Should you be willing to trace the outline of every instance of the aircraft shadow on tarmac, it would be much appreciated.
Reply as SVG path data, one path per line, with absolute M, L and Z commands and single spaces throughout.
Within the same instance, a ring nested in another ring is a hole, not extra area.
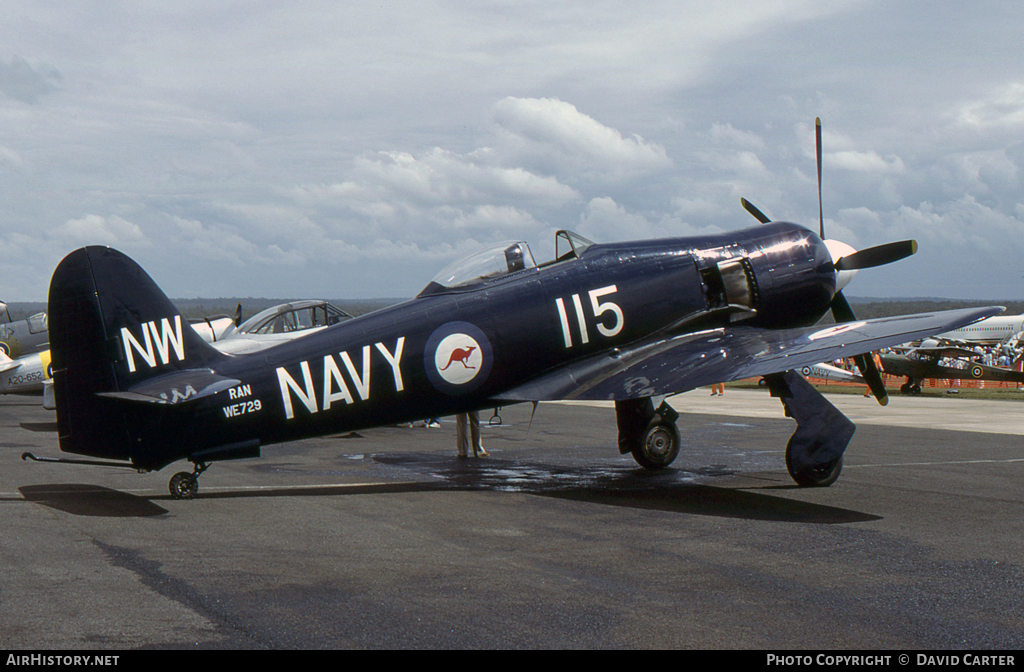
M 50 422 L 25 422 L 19 423 L 20 427 L 28 431 L 39 432 L 58 432 L 58 427 L 56 421 L 52 421 Z
M 713 469 L 698 472 L 675 469 L 654 472 L 620 466 L 566 466 L 527 461 L 490 458 L 457 461 L 448 455 L 407 453 L 399 455 L 377 455 L 372 458 L 376 463 L 409 471 L 425 480 L 407 482 L 347 485 L 343 484 L 198 492 L 197 499 L 333 496 L 415 492 L 474 491 L 514 492 L 605 505 L 685 514 L 793 523 L 838 524 L 879 520 L 879 516 L 851 510 L 789 499 L 733 487 L 719 487 L 696 482 L 698 477 L 729 475 L 729 470 Z M 138 517 L 157 516 L 169 512 L 155 501 L 171 499 L 169 495 L 139 496 L 95 485 L 79 484 L 46 484 L 20 487 L 20 491 L 25 500 L 75 515 L 117 517 Z

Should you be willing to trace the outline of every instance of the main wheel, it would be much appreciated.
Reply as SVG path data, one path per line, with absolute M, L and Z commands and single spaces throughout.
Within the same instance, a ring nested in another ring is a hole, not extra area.
M 678 455 L 680 444 L 680 437 L 676 424 L 663 421 L 657 421 L 650 424 L 631 451 L 634 458 L 643 468 L 653 470 L 665 468 L 671 464 Z
M 800 469 L 794 469 L 790 462 L 789 455 L 787 450 L 786 466 L 791 476 L 797 484 L 803 487 L 827 487 L 833 484 L 838 478 L 841 472 L 843 461 L 842 456 L 823 465 Z
M 192 473 L 184 472 L 178 472 L 170 479 L 169 486 L 169 491 L 173 498 L 178 499 L 190 499 L 194 497 L 198 490 L 198 479 Z

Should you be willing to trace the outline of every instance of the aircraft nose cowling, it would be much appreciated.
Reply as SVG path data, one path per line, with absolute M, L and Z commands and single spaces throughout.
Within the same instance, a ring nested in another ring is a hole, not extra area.
M 826 244 L 815 233 L 790 223 L 785 231 L 769 240 L 760 241 L 759 250 L 749 258 L 759 293 L 759 322 L 770 328 L 814 323 L 827 309 L 836 291 L 836 273 Z

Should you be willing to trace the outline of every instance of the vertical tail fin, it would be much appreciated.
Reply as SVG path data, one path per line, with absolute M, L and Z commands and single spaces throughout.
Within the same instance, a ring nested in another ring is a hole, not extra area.
M 78 249 L 63 259 L 54 271 L 49 292 L 49 333 L 60 445 L 63 451 L 116 459 L 132 459 L 135 438 L 124 402 L 102 395 L 124 392 L 148 379 L 181 370 L 211 368 L 226 357 L 203 341 L 144 270 L 125 255 L 111 248 L 94 246 Z

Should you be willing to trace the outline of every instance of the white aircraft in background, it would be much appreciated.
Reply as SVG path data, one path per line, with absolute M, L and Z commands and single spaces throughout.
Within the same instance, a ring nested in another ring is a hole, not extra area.
M 351 315 L 323 300 L 303 300 L 277 305 L 260 312 L 232 329 L 225 330 L 216 340 L 209 339 L 200 331 L 202 337 L 223 353 L 234 355 L 246 354 L 259 351 L 296 338 L 314 333 L 329 326 L 351 319 Z
M 1021 338 L 1021 332 L 1024 332 L 1024 315 L 997 315 L 970 325 L 936 335 L 932 338 L 983 345 L 994 345 Z
M 829 364 L 823 363 L 809 366 L 805 366 L 800 369 L 800 373 L 806 378 L 810 378 L 840 382 L 866 384 L 865 379 L 858 374 Z

